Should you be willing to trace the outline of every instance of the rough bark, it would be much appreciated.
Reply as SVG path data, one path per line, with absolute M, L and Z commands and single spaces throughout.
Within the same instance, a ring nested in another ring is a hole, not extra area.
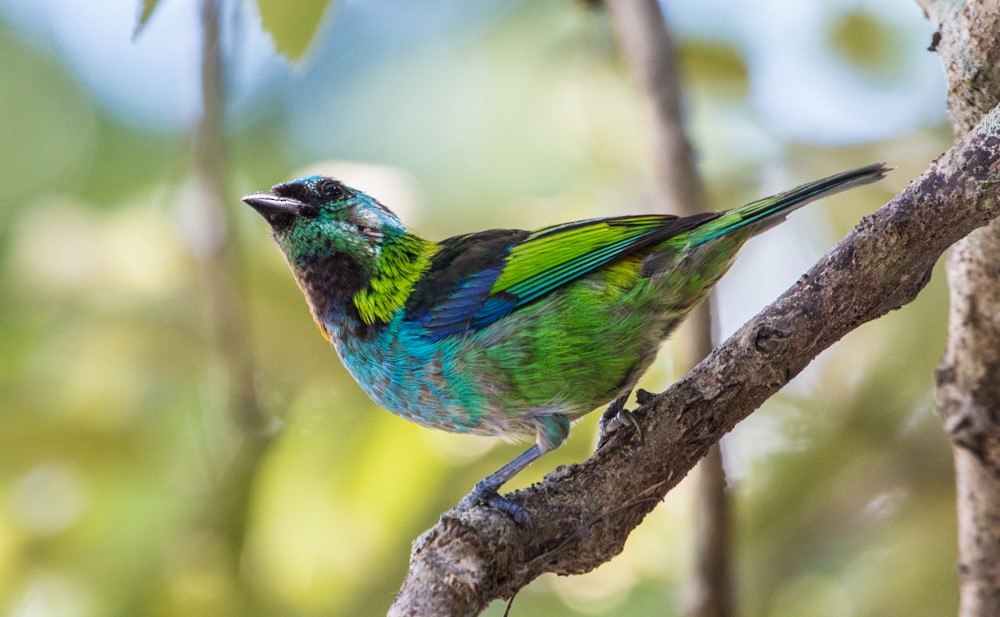
M 957 497 L 960 598 L 961 617 L 983 617 L 1000 615 L 1000 223 L 995 222 L 958 242 L 949 253 L 947 268 L 951 302 L 947 348 L 938 371 L 938 405 L 953 445 Z M 963 135 L 1000 102 L 1000 0 L 970 2 L 951 0 L 922 0 L 921 5 L 938 28 L 933 47 L 940 56 L 948 81 L 948 112 L 956 139 Z M 1000 177 L 992 177 L 988 181 L 997 182 Z
M 694 162 L 693 151 L 685 130 L 679 72 L 671 33 L 657 0 L 603 0 L 613 21 L 620 49 L 633 79 L 642 89 L 649 113 L 653 139 L 658 210 L 688 216 L 706 211 L 703 184 Z M 720 444 L 715 444 L 697 468 L 695 552 L 691 578 L 688 582 L 686 612 L 693 617 L 731 617 L 734 613 L 732 588 L 729 509 L 726 477 Z M 712 351 L 710 302 L 704 302 L 695 309 L 686 322 L 684 330 L 688 335 L 688 361 L 684 369 L 694 366 Z
M 913 300 L 929 279 L 935 261 L 952 244 L 1000 214 L 1000 111 L 994 111 L 889 203 L 865 219 L 791 288 L 721 345 L 679 382 L 637 411 L 645 437 L 641 440 L 627 439 L 624 430 L 584 463 L 557 469 L 542 482 L 509 496 L 529 510 L 535 525 L 532 533 L 517 527 L 510 518 L 485 506 L 447 513 L 415 542 L 408 573 L 389 615 L 475 615 L 493 599 L 508 597 L 542 573 L 575 574 L 588 571 L 618 554 L 632 529 L 722 436 L 802 370 L 817 355 L 852 330 Z

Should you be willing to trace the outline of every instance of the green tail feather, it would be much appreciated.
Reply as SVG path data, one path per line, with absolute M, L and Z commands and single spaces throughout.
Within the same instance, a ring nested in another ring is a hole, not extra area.
M 722 216 L 711 220 L 685 234 L 690 245 L 697 246 L 720 236 L 751 225 L 760 231 L 778 222 L 794 210 L 822 197 L 880 180 L 890 169 L 883 162 L 839 173 L 820 180 L 804 184 L 779 194 L 753 202 L 736 209 L 725 212 Z

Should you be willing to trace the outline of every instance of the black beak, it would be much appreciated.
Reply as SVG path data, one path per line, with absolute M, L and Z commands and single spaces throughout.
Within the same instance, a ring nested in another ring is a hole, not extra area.
M 279 196 L 269 193 L 255 193 L 243 197 L 243 201 L 255 209 L 272 227 L 286 224 L 292 220 L 298 210 L 303 204 L 297 199 Z

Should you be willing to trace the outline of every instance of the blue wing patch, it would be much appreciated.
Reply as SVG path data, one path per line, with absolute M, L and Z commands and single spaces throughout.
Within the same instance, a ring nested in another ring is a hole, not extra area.
M 429 308 L 419 319 L 420 324 L 428 330 L 430 340 L 434 341 L 467 331 L 470 327 L 480 328 L 512 310 L 513 304 L 498 316 L 484 322 L 484 318 L 479 315 L 486 306 L 496 304 L 490 302 L 489 293 L 501 273 L 501 268 L 490 268 L 476 273 L 458 283 L 452 292 L 434 306 Z

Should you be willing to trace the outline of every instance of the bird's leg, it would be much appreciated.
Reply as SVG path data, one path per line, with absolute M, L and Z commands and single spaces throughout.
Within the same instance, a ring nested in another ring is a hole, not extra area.
M 624 407 L 626 403 L 631 391 L 613 400 L 603 413 L 599 421 L 599 436 L 597 448 L 599 449 L 605 445 L 612 434 L 623 427 L 628 426 L 634 429 L 636 435 L 640 440 L 642 436 L 642 430 L 634 413 Z M 650 393 L 640 389 L 637 393 L 637 403 L 642 404 L 651 398 Z
M 536 420 L 537 442 L 498 470 L 475 485 L 473 489 L 459 504 L 458 509 L 466 509 L 481 503 L 486 504 L 509 515 L 518 525 L 531 530 L 532 526 L 530 516 L 524 507 L 498 494 L 500 487 L 541 456 L 562 444 L 568 435 L 570 426 L 569 418 L 559 415 L 539 416 Z
M 517 524 L 531 528 L 530 518 L 525 508 L 499 495 L 498 491 L 500 487 L 543 454 L 536 443 L 498 470 L 476 484 L 472 491 L 459 503 L 459 509 L 466 509 L 478 504 L 483 503 L 506 513 L 514 519 Z

